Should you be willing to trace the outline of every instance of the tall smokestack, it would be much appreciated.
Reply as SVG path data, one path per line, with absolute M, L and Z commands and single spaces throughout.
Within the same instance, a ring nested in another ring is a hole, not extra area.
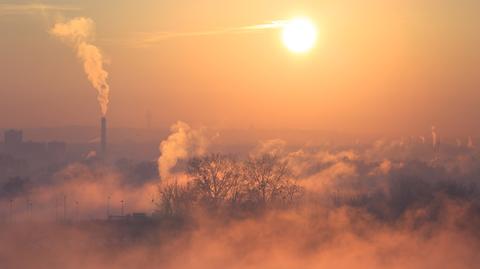
M 102 158 L 106 158 L 107 142 L 107 122 L 106 117 L 102 117 L 101 120 L 101 140 L 100 144 L 101 150 L 101 156 Z

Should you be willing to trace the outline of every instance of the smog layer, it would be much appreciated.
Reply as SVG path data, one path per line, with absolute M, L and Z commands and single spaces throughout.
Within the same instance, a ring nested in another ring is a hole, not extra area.
M 479 155 L 471 138 L 462 144 L 441 143 L 434 128 L 431 138 L 413 137 L 398 139 L 378 139 L 373 142 L 336 144 L 328 142 L 316 145 L 293 147 L 281 139 L 260 141 L 246 154 L 229 154 L 211 150 L 222 147 L 216 142 L 219 135 L 178 122 L 172 126 L 170 135 L 159 144 L 159 159 L 141 163 L 122 161 L 110 164 L 91 156 L 80 162 L 69 164 L 47 179 L 35 182 L 15 178 L 3 183 L 1 196 L 3 221 L 0 233 L 0 268 L 132 268 L 151 267 L 176 268 L 475 268 L 478 263 L 480 212 L 478 178 L 480 171 Z

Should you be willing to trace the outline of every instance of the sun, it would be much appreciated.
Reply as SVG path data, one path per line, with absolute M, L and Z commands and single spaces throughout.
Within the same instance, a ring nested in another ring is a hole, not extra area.
M 312 49 L 316 43 L 317 35 L 317 31 L 315 26 L 312 21 L 307 18 L 296 18 L 286 22 L 283 28 L 282 38 L 285 45 L 290 51 L 297 53 L 304 53 Z

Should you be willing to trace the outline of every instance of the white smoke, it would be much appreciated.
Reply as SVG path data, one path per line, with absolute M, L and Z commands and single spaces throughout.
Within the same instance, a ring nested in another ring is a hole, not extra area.
M 286 150 L 286 145 L 287 145 L 286 141 L 285 141 L 281 139 L 270 139 L 272 140 L 260 141 L 256 148 L 249 154 L 253 157 L 258 157 L 267 154 L 267 155 L 280 156 L 285 154 Z
M 50 34 L 61 39 L 71 45 L 77 53 L 77 57 L 83 62 L 85 72 L 89 80 L 97 91 L 97 98 L 100 105 L 103 116 L 107 114 L 109 99 L 109 94 L 110 88 L 107 82 L 108 73 L 104 68 L 104 58 L 99 48 L 91 43 L 94 35 L 94 30 L 95 24 L 91 18 L 77 17 L 65 23 L 58 23 L 50 30 Z
M 469 136 L 468 139 L 468 145 L 467 143 L 468 148 L 473 149 L 475 147 L 471 136 Z
M 207 138 L 203 129 L 194 129 L 184 122 L 180 121 L 171 126 L 171 135 L 165 140 L 161 142 L 159 149 L 161 154 L 158 160 L 159 176 L 165 181 L 171 180 L 171 169 L 176 165 L 179 160 L 193 157 L 205 154 L 210 140 Z
M 432 145 L 434 150 L 436 150 L 438 146 L 438 139 L 437 135 L 436 128 L 435 126 L 432 126 Z

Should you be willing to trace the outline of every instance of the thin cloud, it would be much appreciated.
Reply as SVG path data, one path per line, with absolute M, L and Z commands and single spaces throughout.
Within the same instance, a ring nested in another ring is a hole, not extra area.
M 27 4 L 0 4 L 0 15 L 9 15 L 28 14 L 41 13 L 49 11 L 77 11 L 81 9 L 73 6 L 59 5 L 46 4 L 36 3 L 29 3 Z
M 252 25 L 248 26 L 234 27 L 214 30 L 204 31 L 180 32 L 141 32 L 134 34 L 134 36 L 128 43 L 129 46 L 138 47 L 147 47 L 163 41 L 175 38 L 190 37 L 212 36 L 216 35 L 235 34 L 242 34 L 255 32 L 265 30 L 283 28 L 287 21 L 282 20 L 278 20 L 263 24 Z

